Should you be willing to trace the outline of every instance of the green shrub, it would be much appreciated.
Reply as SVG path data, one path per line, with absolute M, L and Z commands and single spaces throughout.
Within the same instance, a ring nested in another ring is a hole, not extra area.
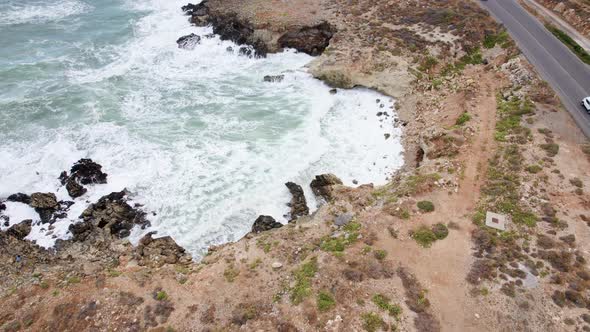
M 432 231 L 438 240 L 440 240 L 444 239 L 448 236 L 449 232 L 447 226 L 441 223 L 438 223 L 434 225 L 433 224 Z
M 317 259 L 316 257 L 312 257 L 309 262 L 305 263 L 298 269 L 294 272 L 295 284 L 291 291 L 290 298 L 293 304 L 298 304 L 302 302 L 306 297 L 310 295 L 311 291 L 311 279 L 314 277 L 318 270 Z
M 336 304 L 336 302 L 334 298 L 327 292 L 322 291 L 318 294 L 317 301 L 318 311 L 323 312 L 331 310 Z
M 402 310 L 400 306 L 399 305 L 391 304 L 389 298 L 382 294 L 377 294 L 373 296 L 372 300 L 380 309 L 388 311 L 391 316 L 395 316 L 396 318 L 401 314 Z
M 430 247 L 437 239 L 437 238 L 433 231 L 425 226 L 421 226 L 421 227 L 414 231 L 412 235 L 412 238 L 419 244 L 423 247 L 426 248 Z
M 76 284 L 81 282 L 81 281 L 80 277 L 76 276 L 74 276 L 69 278 L 68 277 L 67 283 L 70 284 Z
M 418 69 L 419 70 L 423 72 L 426 72 L 430 70 L 436 66 L 438 62 L 435 57 L 429 56 L 425 58 L 424 58 L 421 63 Z
M 525 169 L 530 173 L 536 174 L 542 170 L 542 167 L 538 165 L 530 165 Z
M 235 279 L 239 274 L 239 270 L 237 270 L 233 265 L 229 265 L 224 271 L 224 276 L 227 282 L 233 282 Z
M 379 330 L 381 328 L 385 326 L 385 322 L 383 320 L 378 314 L 371 312 L 367 313 L 363 313 L 361 317 L 363 322 L 363 327 L 366 331 L 371 332 L 375 332 Z
M 549 143 L 545 144 L 541 144 L 540 147 L 544 150 L 545 150 L 547 154 L 549 157 L 553 157 L 557 155 L 559 151 L 559 145 L 555 143 Z
M 505 31 L 501 31 L 500 33 L 496 34 L 486 34 L 484 38 L 483 45 L 485 48 L 489 49 L 493 48 L 496 44 L 500 44 L 501 48 L 505 48 L 509 45 L 508 43 L 509 39 L 508 38 L 508 33 Z
M 158 301 L 164 301 L 168 300 L 168 294 L 164 291 L 157 291 L 155 299 Z
M 384 250 L 375 250 L 374 253 L 374 257 L 379 260 L 383 260 L 387 256 L 387 252 Z
M 420 201 L 417 203 L 417 207 L 423 212 L 431 212 L 435 210 L 434 204 L 430 201 Z
M 464 112 L 458 117 L 455 124 L 460 126 L 464 124 L 470 120 L 471 118 L 471 116 L 466 112 Z

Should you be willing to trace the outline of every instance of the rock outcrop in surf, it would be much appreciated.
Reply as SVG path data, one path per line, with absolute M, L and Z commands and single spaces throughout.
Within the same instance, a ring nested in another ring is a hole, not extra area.
M 254 50 L 254 55 L 258 57 L 265 57 L 267 53 L 280 51 L 285 48 L 292 48 L 304 53 L 314 56 L 318 56 L 323 52 L 336 32 L 336 28 L 332 25 L 325 21 L 312 26 L 292 27 L 288 30 L 279 32 L 266 30 L 266 27 L 259 27 L 233 13 L 220 13 L 211 9 L 208 1 L 204 1 L 196 5 L 190 3 L 182 7 L 183 12 L 190 17 L 189 21 L 196 26 L 204 26 L 211 25 L 215 34 L 219 35 L 222 40 L 230 40 L 239 45 L 250 45 Z
M 273 217 L 264 215 L 260 215 L 255 221 L 252 227 L 252 233 L 259 233 L 273 229 L 282 227 L 282 224 L 276 221 Z
M 65 170 L 60 174 L 59 179 L 62 184 L 66 186 L 68 193 L 73 199 L 81 196 L 87 192 L 87 189 L 83 185 L 94 184 L 103 184 L 107 183 L 107 174 L 102 171 L 102 166 L 91 159 L 81 159 L 73 165 L 70 171 L 70 175 L 69 176 Z
M 284 183 L 293 197 L 288 205 L 290 208 L 290 215 L 289 222 L 294 221 L 298 218 L 309 214 L 309 209 L 305 197 L 304 192 L 301 186 L 295 183 L 291 182 Z

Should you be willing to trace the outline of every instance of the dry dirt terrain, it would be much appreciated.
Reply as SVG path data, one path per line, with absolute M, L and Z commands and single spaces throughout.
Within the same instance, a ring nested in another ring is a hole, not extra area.
M 278 1 L 210 0 L 188 14 L 194 24 L 213 24 L 220 35 L 253 45 L 259 54 L 278 51 L 287 45 L 318 55 L 309 66 L 311 73 L 337 89 L 366 86 L 396 98 L 397 126 L 403 126 L 406 166 L 386 185 L 359 184 L 357 188 L 344 187 L 334 175 L 319 176 L 313 189 L 325 203 L 312 215 L 302 216 L 284 226 L 250 234 L 236 242 L 212 248 L 201 262 L 192 262 L 172 240 L 144 239 L 138 248 L 97 228 L 76 229 L 76 237 L 56 252 L 46 252 L 23 240 L 19 232 L 0 233 L 0 327 L 8 331 L 590 331 L 590 273 L 587 262 L 590 257 L 590 145 L 551 91 L 519 53 L 507 34 L 472 1 L 402 0 L 383 1 L 305 0 Z M 507 216 L 505 232 L 484 225 L 487 210 Z M 13 255 L 25 251 L 30 259 L 16 264 Z M 85 219 L 104 217 L 97 207 Z

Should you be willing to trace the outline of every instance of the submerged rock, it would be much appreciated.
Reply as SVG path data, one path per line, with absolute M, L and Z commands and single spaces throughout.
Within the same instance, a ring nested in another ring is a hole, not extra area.
M 335 28 L 325 21 L 317 25 L 309 27 L 304 27 L 297 31 L 286 33 L 278 39 L 278 43 L 281 48 L 293 48 L 300 52 L 303 52 L 313 56 L 316 56 L 321 54 L 329 44 L 330 40 L 336 31 Z
M 255 233 L 259 233 L 270 230 L 275 228 L 279 228 L 283 226 L 281 223 L 277 222 L 274 218 L 270 216 L 260 215 L 255 221 L 252 227 L 252 232 Z
M 8 195 L 7 201 L 14 202 L 18 202 L 26 204 L 29 204 L 31 201 L 31 199 L 29 195 L 22 193 L 17 193 L 9 196 Z
M 140 266 L 144 266 L 159 267 L 165 264 L 190 263 L 191 257 L 186 253 L 185 249 L 180 246 L 169 236 L 158 238 L 153 238 L 154 232 L 149 232 L 140 240 L 138 245 L 134 251 L 134 257 Z
M 22 240 L 31 232 L 32 226 L 32 220 L 28 219 L 16 224 L 15 224 L 8 229 L 6 230 L 6 234 L 10 236 L 14 237 L 20 240 Z
M 309 209 L 307 205 L 305 197 L 304 192 L 301 186 L 295 183 L 291 182 L 284 183 L 290 191 L 292 198 L 289 204 L 290 208 L 290 221 L 293 221 L 302 216 L 305 216 L 309 214 Z
M 335 185 L 341 185 L 343 184 L 341 180 L 333 174 L 322 174 L 316 176 L 314 180 L 313 179 L 310 185 L 312 190 L 315 195 L 329 201 L 332 199 L 332 187 Z
M 246 46 L 243 46 L 239 48 L 238 53 L 239 55 L 244 56 L 251 57 L 252 55 L 253 50 L 250 48 Z
M 180 37 L 176 42 L 177 43 L 179 48 L 190 50 L 195 49 L 196 45 L 200 43 L 201 37 L 193 33 L 191 33 L 191 34 Z
M 284 79 L 284 75 L 280 74 L 282 75 L 267 75 L 263 77 L 263 81 L 266 82 L 280 82 Z

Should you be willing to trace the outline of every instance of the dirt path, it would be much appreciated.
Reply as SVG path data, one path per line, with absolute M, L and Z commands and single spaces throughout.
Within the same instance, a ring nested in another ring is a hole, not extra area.
M 410 225 L 404 225 L 400 231 L 401 241 L 383 236 L 378 243 L 390 252 L 397 253 L 396 258 L 400 264 L 409 268 L 428 290 L 428 297 L 444 331 L 472 330 L 483 331 L 491 329 L 485 321 L 476 319 L 475 302 L 469 294 L 469 288 L 465 279 L 472 261 L 471 250 L 471 232 L 473 228 L 470 216 L 473 212 L 479 198 L 479 190 L 482 185 L 488 157 L 493 149 L 493 136 L 495 125 L 496 101 L 495 92 L 500 81 L 491 73 L 483 73 L 478 80 L 480 93 L 465 103 L 467 110 L 472 116 L 472 123 L 476 131 L 459 159 L 465 170 L 459 176 L 459 187 L 457 192 L 437 191 L 424 198 L 434 202 L 437 210 L 433 213 L 420 215 L 413 218 Z M 435 242 L 430 249 L 420 248 L 412 239 L 405 235 L 410 230 L 421 224 L 430 225 L 439 222 L 447 224 L 452 221 L 459 225 L 460 229 L 451 230 L 447 239 Z M 456 104 L 448 103 L 443 107 L 456 107 Z

